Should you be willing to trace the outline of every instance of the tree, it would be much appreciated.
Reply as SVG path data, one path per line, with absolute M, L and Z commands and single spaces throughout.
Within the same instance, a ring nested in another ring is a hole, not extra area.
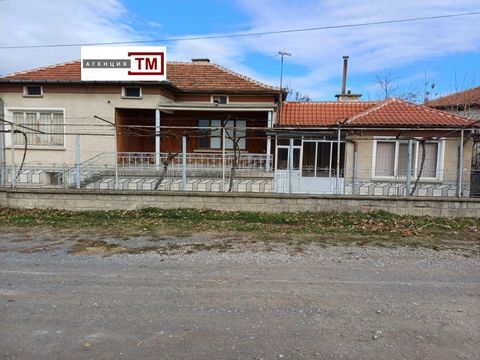
M 312 100 L 308 94 L 302 93 L 293 89 L 287 88 L 287 100 L 298 102 L 311 102 Z
M 389 72 L 385 74 L 376 74 L 374 78 L 374 82 L 381 90 L 383 98 L 386 99 L 394 97 L 411 102 L 420 102 L 425 103 L 429 101 L 432 96 L 436 96 L 439 94 L 433 93 L 433 89 L 435 89 L 436 85 L 433 80 L 427 80 L 426 74 L 423 86 L 423 91 L 419 90 L 418 86 L 413 86 L 409 89 L 403 87 L 399 85 L 399 77 Z

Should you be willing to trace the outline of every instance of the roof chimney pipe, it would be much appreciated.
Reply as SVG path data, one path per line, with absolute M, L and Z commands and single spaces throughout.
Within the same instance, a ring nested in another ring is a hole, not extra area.
M 344 95 L 346 94 L 346 86 L 347 76 L 348 62 L 349 56 L 343 56 L 343 72 L 342 85 L 341 94 Z

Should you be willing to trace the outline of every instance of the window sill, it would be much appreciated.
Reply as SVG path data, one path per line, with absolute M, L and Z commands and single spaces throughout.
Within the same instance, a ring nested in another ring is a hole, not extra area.
M 23 94 L 23 97 L 26 98 L 43 98 L 43 94 L 41 95 L 29 95 Z
M 139 96 L 141 97 L 135 97 L 125 96 L 121 96 L 122 99 L 133 100 L 142 100 L 143 97 Z

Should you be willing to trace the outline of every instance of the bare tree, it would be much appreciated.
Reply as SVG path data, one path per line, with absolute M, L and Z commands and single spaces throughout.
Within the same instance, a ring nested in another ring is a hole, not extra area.
M 231 192 L 233 189 L 234 180 L 236 176 L 236 171 L 240 164 L 241 150 L 239 145 L 241 140 L 246 138 L 246 129 L 244 136 L 238 136 L 238 131 L 234 128 L 233 131 L 226 131 L 226 137 L 232 141 L 233 147 L 233 158 L 230 173 L 228 192 Z
M 177 151 L 171 152 L 168 153 L 166 159 L 162 162 L 163 168 L 159 178 L 155 184 L 154 189 L 154 190 L 158 190 L 158 189 L 164 180 L 166 176 L 168 169 L 168 168 L 171 163 L 179 154 L 182 150 L 182 139 L 175 132 L 171 131 L 166 131 L 162 134 L 168 137 L 172 137 L 176 142 L 178 146 L 177 147 Z
M 307 94 L 306 93 L 302 93 L 293 89 L 289 88 L 287 88 L 287 99 L 291 101 L 300 102 L 310 102 L 312 101 L 311 97 Z
M 384 99 L 387 99 L 393 97 L 398 89 L 397 80 L 397 78 L 389 72 L 383 75 L 379 74 L 375 74 L 375 82 L 382 91 L 383 93 Z

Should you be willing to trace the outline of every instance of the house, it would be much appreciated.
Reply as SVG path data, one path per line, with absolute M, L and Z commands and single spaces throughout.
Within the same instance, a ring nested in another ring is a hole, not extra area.
M 287 93 L 212 63 L 207 59 L 192 59 L 192 62 L 168 62 L 167 67 L 168 82 L 148 82 L 82 81 L 80 60 L 13 74 L 0 78 L 0 96 L 5 119 L 3 125 L 8 134 L 4 133 L 6 172 L 5 179 L 16 184 L 37 182 L 54 184 L 66 183 L 78 164 L 82 164 L 82 179 L 89 181 L 106 173 L 97 173 L 103 167 L 119 164 L 124 171 L 128 167 L 140 167 L 146 170 L 153 165 L 155 170 L 161 169 L 169 154 L 176 154 L 182 151 L 182 137 L 187 135 L 186 150 L 189 164 L 202 168 L 221 166 L 223 153 L 230 159 L 235 139 L 240 139 L 236 145 L 242 153 L 244 167 L 271 170 L 271 138 L 264 132 L 273 126 L 273 119 L 280 97 L 284 98 Z M 28 146 L 25 161 L 21 162 L 25 142 L 23 133 L 25 132 Z M 18 132 L 13 136 L 8 135 L 13 127 Z M 49 170 L 40 175 L 42 167 Z M 150 188 L 151 182 L 145 188 Z
M 462 116 L 480 120 L 480 86 L 463 91 L 458 92 L 429 101 L 426 105 L 433 108 L 455 113 Z
M 396 99 L 368 102 L 359 101 L 360 95 L 343 92 L 336 102 L 287 102 L 285 92 L 212 63 L 207 59 L 194 59 L 188 63 L 173 62 L 167 63 L 167 81 L 153 82 L 81 81 L 80 61 L 71 62 L 13 74 L 0 79 L 0 108 L 4 115 L 3 125 L 3 181 L 8 186 L 75 186 L 79 188 L 212 191 L 251 191 L 293 193 L 368 195 L 469 196 L 473 130 L 477 127 L 471 120 L 457 115 Z

